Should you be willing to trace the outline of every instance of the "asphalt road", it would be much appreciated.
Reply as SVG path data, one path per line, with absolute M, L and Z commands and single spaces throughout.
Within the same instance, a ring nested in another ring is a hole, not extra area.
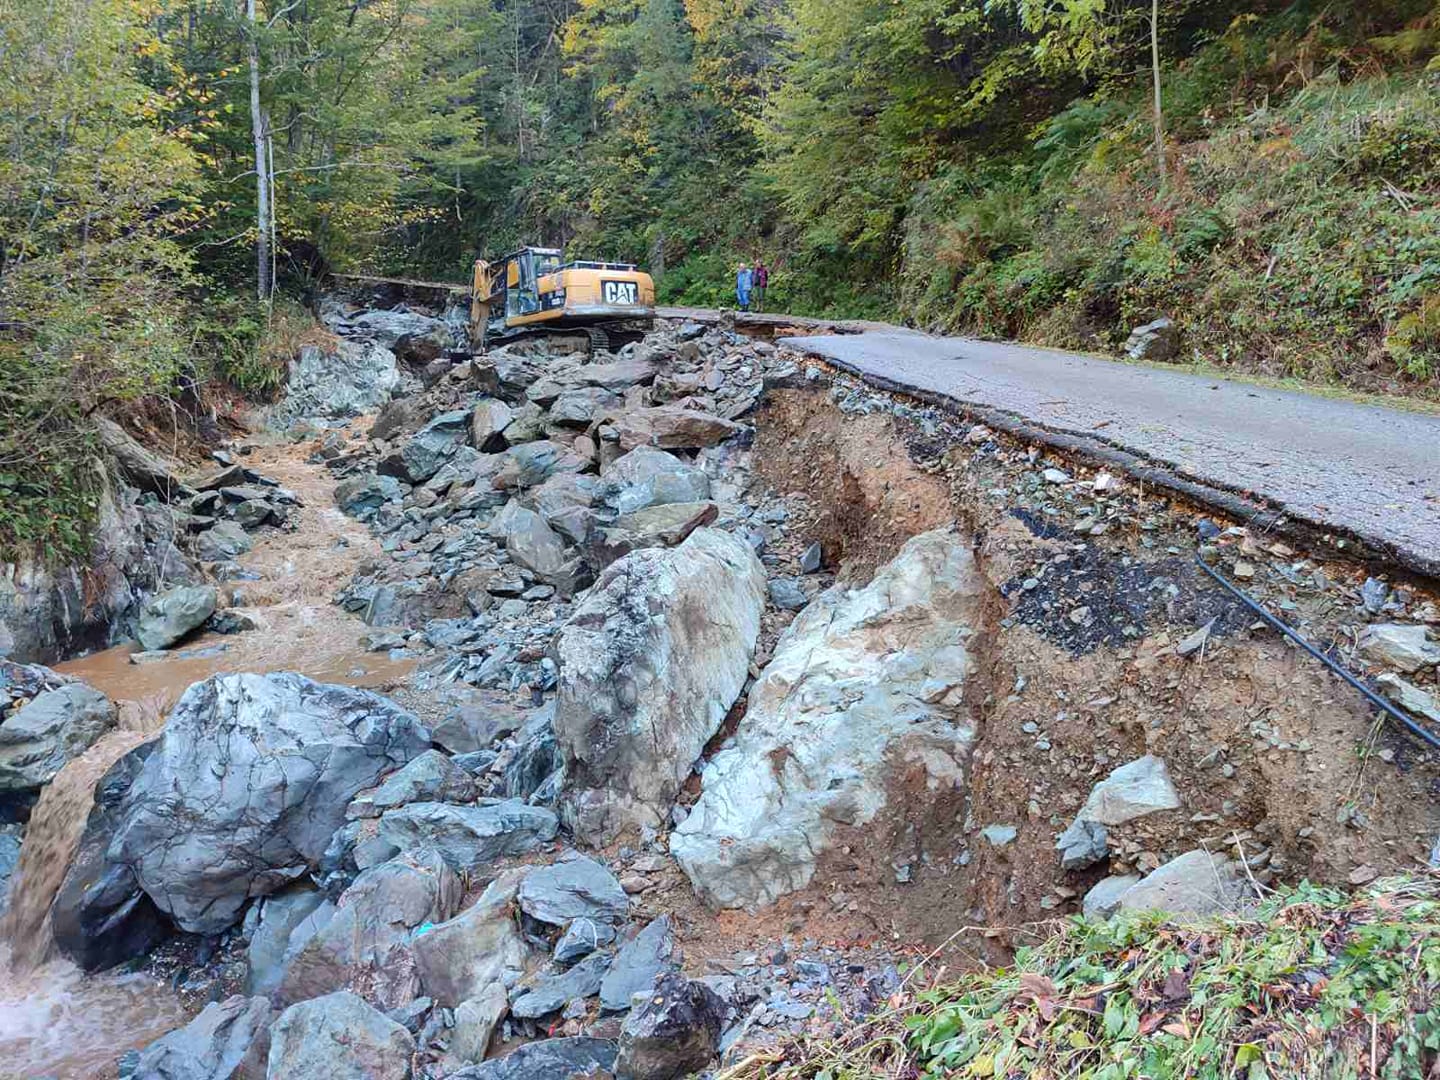
M 1357 538 L 1394 561 L 1430 577 L 1440 576 L 1440 417 L 1385 408 L 1051 350 L 957 338 L 939 338 L 893 329 L 855 334 L 784 338 L 785 343 L 809 352 L 878 385 L 911 390 L 1021 421 L 1024 425 L 1135 455 L 1199 487 L 1259 498 L 1292 519 Z

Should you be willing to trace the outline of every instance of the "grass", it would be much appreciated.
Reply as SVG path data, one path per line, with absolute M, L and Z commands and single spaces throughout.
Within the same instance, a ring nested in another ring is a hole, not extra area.
M 1020 1080 L 1217 1080 L 1238 1077 L 1248 1080 L 1419 1080 L 1440 1075 L 1440 875 L 1385 878 L 1351 895 L 1305 885 L 1278 891 L 1247 916 L 1174 923 L 1155 913 L 1100 921 L 1074 917 L 1054 924 L 1044 943 L 1018 951 L 1014 965 L 931 985 L 924 967 L 913 970 L 883 1012 L 853 1019 L 838 1037 L 802 1037 L 774 1051 L 758 1053 L 720 1073 L 716 1080 L 911 1080 L 932 1077 Z

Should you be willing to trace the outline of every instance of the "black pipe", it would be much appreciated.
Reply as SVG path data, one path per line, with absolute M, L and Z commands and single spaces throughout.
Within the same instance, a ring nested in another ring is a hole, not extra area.
M 1274 628 L 1289 638 L 1365 697 L 1370 702 L 1398 722 L 1407 730 L 1433 748 L 1440 750 L 1440 740 L 1331 659 L 1308 643 L 1298 632 L 1273 615 L 1250 596 L 1211 567 L 1197 554 L 1195 561 L 1202 570 L 1240 600 L 1252 611 Z

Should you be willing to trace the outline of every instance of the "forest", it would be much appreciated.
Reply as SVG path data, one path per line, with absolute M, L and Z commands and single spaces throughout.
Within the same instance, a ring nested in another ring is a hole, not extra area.
M 67 508 L 87 503 L 94 478 L 77 466 L 92 412 L 146 399 L 192 405 L 212 387 L 250 396 L 273 392 L 308 321 L 302 304 L 329 270 L 465 280 L 473 258 L 527 243 L 563 245 L 574 255 L 634 259 L 654 272 L 663 302 L 726 304 L 737 261 L 762 257 L 774 268 L 770 306 L 795 313 L 876 317 L 941 330 L 1112 352 L 1136 323 L 1166 313 L 1186 328 L 1186 362 L 1434 399 L 1440 341 L 1440 8 L 1428 0 L 348 0 L 0 0 L 0 532 L 45 547 L 75 543 Z

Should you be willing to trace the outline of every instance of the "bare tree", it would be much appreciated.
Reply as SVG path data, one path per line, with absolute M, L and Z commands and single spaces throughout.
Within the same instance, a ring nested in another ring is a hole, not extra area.
M 273 290 L 272 240 L 274 233 L 272 194 L 271 162 L 268 146 L 270 135 L 268 118 L 262 110 L 260 92 L 259 43 L 256 0 L 245 0 L 248 25 L 248 51 L 251 114 L 257 186 L 256 236 L 257 294 L 261 303 L 270 301 Z
M 1153 115 L 1155 150 L 1159 180 L 1162 185 L 1166 182 L 1167 174 L 1159 44 L 1158 35 L 1159 0 L 1152 0 L 1151 25 L 1152 68 L 1153 80 Z

